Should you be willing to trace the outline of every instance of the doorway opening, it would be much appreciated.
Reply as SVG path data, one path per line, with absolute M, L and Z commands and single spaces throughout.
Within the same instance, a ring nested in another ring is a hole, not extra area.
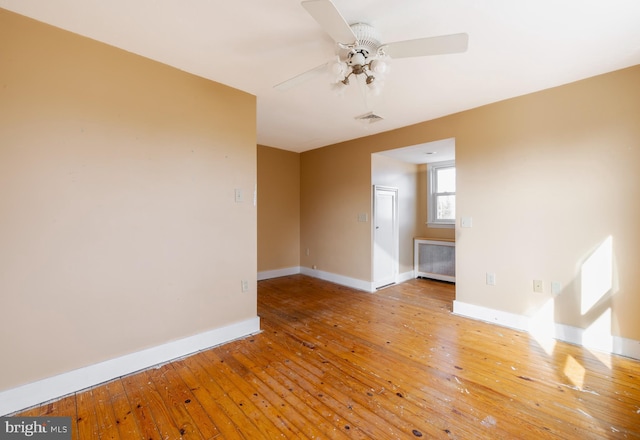
M 398 241 L 395 279 L 391 280 L 390 270 L 383 267 L 391 263 L 384 258 L 391 258 L 392 253 L 384 252 L 376 228 L 376 195 L 372 196 L 372 253 L 371 257 L 372 271 L 372 287 L 379 290 L 385 280 L 400 283 L 416 277 L 414 253 L 414 244 L 416 239 L 425 239 L 455 242 L 455 220 L 448 225 L 429 223 L 429 215 L 428 196 L 430 189 L 428 174 L 429 165 L 449 161 L 455 161 L 455 137 L 371 154 L 371 168 L 372 184 L 374 188 L 379 187 L 393 188 L 397 190 L 395 219 L 398 230 Z

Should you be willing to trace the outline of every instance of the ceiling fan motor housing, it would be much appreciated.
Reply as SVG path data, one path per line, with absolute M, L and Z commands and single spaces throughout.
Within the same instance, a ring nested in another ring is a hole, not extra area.
M 381 46 L 379 32 L 374 27 L 363 23 L 358 23 L 350 25 L 350 26 L 356 37 L 356 45 L 350 53 L 347 62 L 351 65 L 358 64 L 366 64 L 369 58 L 376 55 L 379 47 Z M 362 63 L 359 55 L 361 55 L 365 58 Z

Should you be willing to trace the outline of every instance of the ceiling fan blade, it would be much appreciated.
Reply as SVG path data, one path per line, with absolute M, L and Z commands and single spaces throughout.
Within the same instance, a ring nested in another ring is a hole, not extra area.
M 396 42 L 383 45 L 380 49 L 387 55 L 393 58 L 402 58 L 424 56 L 466 52 L 468 45 L 468 34 L 464 33 L 455 34 L 432 37 Z
M 307 11 L 333 40 L 338 43 L 348 44 L 352 44 L 356 42 L 356 37 L 351 28 L 330 0 L 307 0 L 300 3 Z
M 287 90 L 305 82 L 317 76 L 327 72 L 327 63 L 325 63 L 305 72 L 304 72 L 293 77 L 274 86 L 274 88 L 278 90 L 283 91 Z

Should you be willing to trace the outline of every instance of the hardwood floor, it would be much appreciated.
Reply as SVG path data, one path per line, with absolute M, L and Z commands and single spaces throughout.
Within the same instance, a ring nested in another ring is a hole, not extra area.
M 454 285 L 432 281 L 414 280 L 370 294 L 299 275 L 258 282 L 258 309 L 263 329 L 262 333 L 89 389 L 30 410 L 20 415 L 73 416 L 73 439 L 259 439 L 263 438 L 380 439 L 444 438 L 449 439 L 552 439 L 640 438 L 640 361 L 594 353 L 582 348 L 558 342 L 550 348 L 524 333 L 451 315 Z

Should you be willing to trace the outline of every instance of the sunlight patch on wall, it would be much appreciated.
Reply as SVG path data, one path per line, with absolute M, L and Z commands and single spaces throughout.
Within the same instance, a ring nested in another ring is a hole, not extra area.
M 613 247 L 612 238 L 610 235 L 593 253 L 583 264 L 581 268 L 581 312 L 583 316 L 606 295 L 612 289 L 613 283 Z

